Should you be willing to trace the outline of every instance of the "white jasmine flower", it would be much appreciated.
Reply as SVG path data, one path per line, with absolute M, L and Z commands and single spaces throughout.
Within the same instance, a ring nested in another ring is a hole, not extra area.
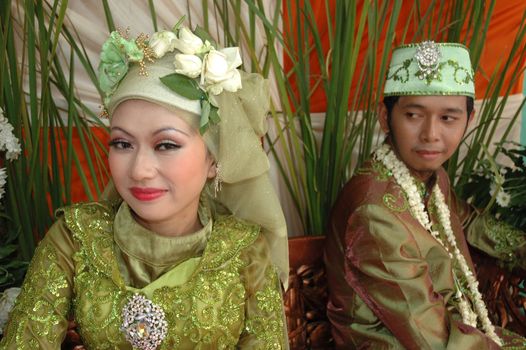
M 177 37 L 175 33 L 171 31 L 161 31 L 153 34 L 149 42 L 149 46 L 152 50 L 157 58 L 163 57 L 167 52 L 171 52 L 175 49 Z
M 489 193 L 491 197 L 493 197 L 495 193 L 496 189 L 496 185 L 493 181 L 490 185 Z
M 6 170 L 5 168 L 1 168 L 0 171 L 0 199 L 2 198 L 5 193 L 5 188 L 7 177 Z
M 224 90 L 234 92 L 241 88 L 241 77 L 239 72 L 237 69 L 242 63 L 238 47 L 232 47 L 219 50 L 210 50 L 204 59 L 204 66 L 203 73 L 201 77 L 201 84 L 205 86 L 205 89 L 214 95 L 220 94 Z
M 12 160 L 17 159 L 21 151 L 19 140 L 14 136 L 13 132 L 14 128 L 13 127 L 4 116 L 2 109 L 0 107 L 0 151 L 6 151 L 6 159 L 11 161 Z
M 496 201 L 498 205 L 504 208 L 509 206 L 511 199 L 511 195 L 503 190 L 500 190 L 496 197 Z
M 202 61 L 199 57 L 195 55 L 185 54 L 176 54 L 174 62 L 175 68 L 176 73 L 182 74 L 191 78 L 197 78 L 201 74 L 203 65 Z
M 201 39 L 190 30 L 186 27 L 182 27 L 178 32 L 178 34 L 175 40 L 175 48 L 182 52 L 182 53 L 187 54 L 193 55 L 197 53 L 202 53 L 206 46 Z
M 0 335 L 2 335 L 2 331 L 6 324 L 9 318 L 9 314 L 13 308 L 16 298 L 19 294 L 21 289 L 14 287 L 12 288 L 7 288 L 4 292 L 0 294 Z

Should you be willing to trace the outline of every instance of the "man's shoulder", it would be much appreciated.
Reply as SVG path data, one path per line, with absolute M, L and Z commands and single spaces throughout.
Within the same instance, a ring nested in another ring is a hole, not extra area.
M 381 167 L 377 162 L 372 161 L 368 161 L 356 171 L 352 178 L 345 184 L 340 194 L 336 205 L 340 204 L 349 207 L 353 210 L 362 205 L 369 204 L 377 204 L 382 201 L 383 196 L 387 193 L 392 193 L 396 184 L 386 169 Z

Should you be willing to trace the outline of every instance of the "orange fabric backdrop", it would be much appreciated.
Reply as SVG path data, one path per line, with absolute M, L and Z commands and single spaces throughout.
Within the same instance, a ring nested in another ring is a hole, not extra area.
M 96 197 L 96 189 L 92 178 L 89 173 L 88 158 L 82 148 L 81 141 L 77 131 L 75 129 L 72 137 L 74 148 L 80 164 L 90 184 L 90 190 L 94 197 Z M 75 203 L 88 200 L 88 196 L 85 192 L 78 170 L 75 164 L 72 164 L 72 182 L 71 194 L 72 202 Z M 94 155 L 94 147 L 99 147 L 98 143 L 94 142 L 89 145 L 90 151 L 89 157 L 97 174 L 98 183 L 103 184 L 107 183 L 109 178 L 103 169 L 108 169 L 107 157 L 103 156 L 98 165 Z M 99 140 L 102 145 L 108 145 L 109 136 L 103 128 L 97 127 L 92 127 L 93 136 Z M 67 140 L 62 136 L 57 142 L 60 148 L 65 150 L 67 146 Z M 59 159 L 59 166 L 63 166 L 64 160 Z M 104 184 L 101 189 L 103 191 Z
M 487 36 L 487 42 L 481 55 L 480 68 L 484 73 L 477 72 L 476 79 L 476 92 L 477 98 L 482 98 L 488 86 L 488 80 L 498 63 L 508 57 L 513 42 L 518 30 L 519 24 L 526 10 L 526 0 L 510 0 L 508 1 L 497 1 L 492 16 Z M 400 45 L 404 27 L 409 20 L 413 22 L 406 35 L 406 42 L 412 39 L 419 21 L 411 11 L 414 2 L 404 0 L 397 26 L 394 46 Z M 329 33 L 325 6 L 325 2 L 311 0 L 325 54 L 327 53 L 329 45 Z M 298 41 L 294 23 L 297 19 L 297 8 L 284 8 L 285 17 L 284 24 L 284 30 L 294 38 L 295 46 Z M 311 112 L 325 112 L 326 100 L 323 89 L 319 88 L 314 93 L 310 101 Z M 359 62 L 365 59 L 365 49 L 369 44 L 367 38 L 367 26 L 360 47 Z M 314 51 L 309 61 L 314 76 L 319 75 L 320 69 Z M 518 93 L 522 91 L 522 79 L 518 79 L 513 85 L 511 93 Z M 293 64 L 289 56 L 284 55 L 285 69 L 290 70 Z M 329 11 L 334 19 L 335 0 L 331 0 Z M 292 76 L 289 81 L 294 90 L 297 91 L 294 76 Z M 379 51 L 385 46 L 385 40 L 382 36 L 379 43 Z M 357 7 L 357 17 L 359 18 L 363 5 L 363 1 Z M 508 83 L 512 77 L 512 72 L 504 72 Z M 430 4 L 430 0 L 420 2 L 423 9 Z M 433 15 L 434 24 L 438 19 L 438 12 Z M 353 81 L 352 90 L 358 88 L 357 83 Z M 451 5 L 448 1 L 445 6 L 446 10 Z

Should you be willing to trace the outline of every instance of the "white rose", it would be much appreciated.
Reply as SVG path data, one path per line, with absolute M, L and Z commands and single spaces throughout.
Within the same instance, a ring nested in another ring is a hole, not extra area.
M 187 27 L 183 27 L 178 31 L 178 36 L 175 40 L 175 47 L 180 51 L 185 54 L 192 54 L 199 53 L 204 45 L 202 40 L 197 36 L 191 32 Z
M 236 68 L 242 64 L 239 48 L 233 47 L 219 50 L 212 50 L 205 56 L 204 63 L 204 72 L 201 78 L 201 84 L 205 86 L 208 91 L 215 95 L 219 94 L 224 90 L 235 92 L 241 88 L 241 77 L 239 72 Z
M 174 63 L 175 67 L 175 72 L 189 77 L 194 78 L 198 77 L 201 73 L 202 67 L 202 62 L 200 58 L 196 55 L 184 54 L 176 54 Z
M 156 57 L 159 58 L 163 57 L 167 52 L 172 52 L 175 48 L 176 41 L 177 37 L 176 34 L 170 31 L 161 31 L 153 34 L 151 39 L 149 42 L 149 46 L 153 51 Z
M 6 289 L 3 293 L 0 293 L 0 335 L 2 335 L 2 330 L 9 319 L 9 315 L 14 306 L 15 301 L 21 290 L 20 288 L 15 287 Z

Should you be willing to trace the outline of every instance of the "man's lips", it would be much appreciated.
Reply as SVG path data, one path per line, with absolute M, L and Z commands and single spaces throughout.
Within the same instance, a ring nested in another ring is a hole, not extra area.
M 150 201 L 158 198 L 163 195 L 166 191 L 167 190 L 155 188 L 147 188 L 133 187 L 129 189 L 131 193 L 136 199 L 143 201 Z
M 415 152 L 421 157 L 427 159 L 434 159 L 438 157 L 443 152 L 436 150 L 427 150 L 417 149 Z

